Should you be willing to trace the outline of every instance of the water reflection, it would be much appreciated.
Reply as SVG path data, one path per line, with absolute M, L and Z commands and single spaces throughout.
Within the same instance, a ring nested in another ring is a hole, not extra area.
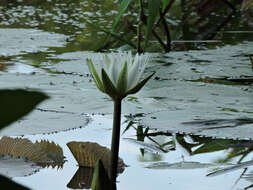
M 94 171 L 94 168 L 90 167 L 79 167 L 78 169 L 70 181 L 67 185 L 68 188 L 75 189 L 90 189 L 92 182 L 93 175 Z
M 196 135 L 176 134 L 169 133 L 165 132 L 151 132 L 142 133 L 138 132 L 143 130 L 148 131 L 143 126 L 139 126 L 136 128 L 132 127 L 136 130 L 136 140 L 132 139 L 125 139 L 135 144 L 135 146 L 140 147 L 141 152 L 143 157 L 145 156 L 145 153 L 150 153 L 154 154 L 164 152 L 164 153 L 168 152 L 179 151 L 179 149 L 184 149 L 185 152 L 191 156 L 202 154 L 212 153 L 222 151 L 226 152 L 226 154 L 223 154 L 223 158 L 217 158 L 214 163 L 224 164 L 229 163 L 234 160 L 234 157 L 238 159 L 237 163 L 241 163 L 253 150 L 253 140 L 246 140 L 226 139 L 209 137 L 205 137 Z M 142 127 L 142 130 L 138 129 Z

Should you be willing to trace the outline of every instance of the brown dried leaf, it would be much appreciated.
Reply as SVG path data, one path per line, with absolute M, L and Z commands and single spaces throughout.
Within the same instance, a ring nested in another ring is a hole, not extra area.
M 107 170 L 109 169 L 110 157 L 111 151 L 107 148 L 96 143 L 90 142 L 80 142 L 72 141 L 67 143 L 68 148 L 69 148 L 79 165 L 79 166 L 90 167 L 95 167 L 96 163 L 99 159 L 102 161 L 105 168 Z M 118 165 L 118 172 L 121 173 L 124 171 L 124 167 L 126 166 L 121 158 L 119 158 Z
M 38 163 L 43 163 L 61 165 L 64 163 L 64 158 L 62 149 L 58 144 L 57 146 L 54 142 L 50 142 L 46 140 L 42 140 L 41 142 L 32 143 L 31 141 L 27 139 L 17 138 L 12 138 L 4 136 L 0 141 L 0 155 L 9 155 L 16 158 L 24 158 L 30 161 L 32 161 Z

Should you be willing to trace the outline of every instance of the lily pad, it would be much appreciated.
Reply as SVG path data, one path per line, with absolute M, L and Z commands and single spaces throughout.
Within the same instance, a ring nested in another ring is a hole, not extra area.
M 66 41 L 66 36 L 62 34 L 51 33 L 33 29 L 25 29 L 5 28 L 1 28 L 0 31 L 0 40 L 2 45 L 0 45 L 0 55 L 3 56 L 7 56 L 18 55 L 30 52 L 35 52 L 44 50 L 44 51 L 53 46 L 58 47 L 65 45 Z
M 41 170 L 41 167 L 36 165 L 34 162 L 24 160 L 23 158 L 13 158 L 5 156 L 0 158 L 0 174 L 3 175 L 10 177 L 8 178 L 18 177 L 22 177 L 31 175 L 39 171 L 40 168 Z

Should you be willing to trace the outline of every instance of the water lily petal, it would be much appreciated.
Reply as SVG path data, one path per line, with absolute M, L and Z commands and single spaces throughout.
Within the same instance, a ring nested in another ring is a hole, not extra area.
M 155 73 L 155 72 L 151 74 L 140 82 L 134 87 L 130 90 L 128 92 L 127 90 L 127 95 L 131 94 L 135 94 L 136 93 L 140 90 L 141 90 L 141 89 L 146 83 Z
M 140 62 L 138 60 L 136 63 L 130 64 L 131 66 L 130 70 L 129 68 L 128 79 L 128 88 L 127 88 L 128 90 L 134 87 L 138 82 L 138 80 L 136 80 L 138 75 Z
M 139 58 L 138 62 L 139 62 L 138 72 L 136 77 L 136 81 L 140 81 L 140 79 L 143 74 L 147 64 L 149 61 L 149 57 L 144 55 L 140 57 Z M 134 64 L 136 64 L 135 62 Z

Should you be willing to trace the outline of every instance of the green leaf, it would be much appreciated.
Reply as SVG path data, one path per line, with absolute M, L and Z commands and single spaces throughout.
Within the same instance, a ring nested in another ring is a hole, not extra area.
M 226 149 L 228 148 L 225 146 L 223 146 L 215 142 L 208 142 L 210 143 L 206 143 L 202 146 L 198 148 L 192 152 L 193 155 L 197 154 L 208 153 L 214 152 Z
M 167 6 L 171 0 L 162 0 L 162 8 L 163 12 L 164 10 Z
M 117 88 L 119 93 L 123 95 L 126 95 L 124 94 L 126 91 L 127 87 L 127 83 L 128 71 L 127 62 L 125 62 L 124 66 L 121 71 L 119 75 L 118 81 L 117 84 Z
M 121 18 L 123 14 L 126 10 L 131 1 L 132 0 L 122 0 L 119 7 L 119 13 L 114 22 L 112 25 L 112 31 L 113 31 Z
M 91 59 L 86 59 L 88 63 L 88 65 L 91 71 L 90 71 L 92 74 L 94 81 L 96 85 L 100 91 L 104 92 L 103 84 L 99 76 L 93 63 Z
M 1 189 L 3 188 L 3 189 L 18 190 L 29 190 L 29 188 L 23 186 L 15 182 L 14 182 L 10 179 L 4 176 L 0 175 L 0 179 Z
M 132 121 L 130 121 L 123 132 L 122 131 L 122 135 L 134 124 L 136 123 Z
M 114 98 L 118 97 L 119 94 L 118 93 L 116 88 L 108 76 L 104 69 L 102 69 L 102 80 L 104 88 L 104 92 L 108 94 L 108 95 L 114 99 Z
M 110 180 L 101 160 L 98 160 L 96 164 L 95 170 L 93 176 L 92 183 L 92 187 L 91 185 L 92 190 L 110 190 L 112 189 L 112 185 Z
M 99 31 L 102 31 L 106 33 L 111 35 L 112 36 L 116 39 L 122 42 L 127 44 L 136 49 L 136 47 L 131 41 L 127 40 L 125 40 L 122 36 L 118 34 L 108 30 L 97 25 L 88 21 L 85 19 L 84 18 L 84 22 L 88 24 L 94 28 L 95 29 Z
M 41 92 L 33 91 L 29 91 L 18 89 L 16 90 L 0 90 L 0 128 L 2 128 L 10 124 L 15 121 L 16 121 L 33 110 L 36 105 L 49 98 L 47 95 Z
M 157 17 L 159 15 L 160 7 L 161 0 L 148 0 L 148 13 L 147 24 L 147 28 L 145 42 L 145 48 L 146 48 L 153 28 Z
M 126 93 L 129 94 L 134 94 L 138 92 L 140 89 L 141 91 L 141 89 L 146 83 L 155 73 L 154 71 L 152 74 L 151 74 L 140 82 L 133 88 Z

